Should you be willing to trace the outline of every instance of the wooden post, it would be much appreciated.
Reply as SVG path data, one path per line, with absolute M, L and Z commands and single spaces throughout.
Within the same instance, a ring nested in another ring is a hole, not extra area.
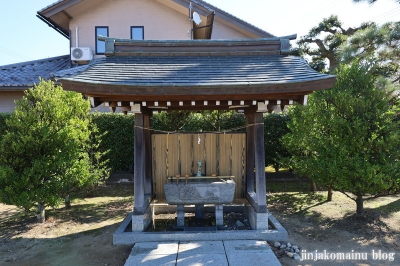
M 144 116 L 144 151 L 145 155 L 144 160 L 144 193 L 147 195 L 151 195 L 151 199 L 152 197 L 152 150 L 151 137 L 151 133 L 150 129 L 151 125 L 150 123 L 151 113 L 145 113 Z
M 134 210 L 134 214 L 143 214 L 145 210 L 144 208 L 145 204 L 145 179 L 144 181 L 145 175 L 145 163 L 144 165 L 145 157 L 145 148 L 144 129 L 143 131 L 144 123 L 144 117 L 143 113 L 135 113 L 134 144 Z
M 252 113 L 250 114 L 246 114 L 246 148 L 247 146 L 246 153 L 246 192 L 255 192 L 255 185 L 254 187 L 255 179 L 254 168 L 255 164 L 254 137 L 254 126 L 250 126 L 248 125 L 253 125 L 255 121 L 255 115 L 256 114 Z
M 263 213 L 267 212 L 266 199 L 266 191 L 265 168 L 265 155 L 264 132 L 264 126 L 263 113 L 255 113 L 255 130 L 254 135 L 255 157 L 255 169 L 256 191 L 256 198 L 258 206 L 257 212 Z

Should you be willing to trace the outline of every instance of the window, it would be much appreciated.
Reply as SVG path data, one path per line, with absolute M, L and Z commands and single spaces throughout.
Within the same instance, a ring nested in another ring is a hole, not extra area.
M 144 38 L 144 27 L 142 26 L 131 26 L 131 39 L 134 40 L 143 40 Z
M 104 54 L 105 52 L 105 42 L 103 41 L 99 41 L 97 38 L 98 34 L 99 35 L 107 37 L 109 36 L 108 27 L 109 26 L 96 26 L 95 29 L 95 36 L 96 50 L 96 54 Z

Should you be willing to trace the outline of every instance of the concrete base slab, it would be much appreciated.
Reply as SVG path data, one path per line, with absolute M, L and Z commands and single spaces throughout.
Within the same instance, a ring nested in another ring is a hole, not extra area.
M 272 229 L 262 230 L 224 230 L 197 232 L 184 231 L 164 232 L 140 232 L 136 231 L 134 232 L 129 228 L 132 218 L 132 214 L 129 214 L 124 220 L 113 236 L 113 245 L 129 245 L 141 242 L 177 241 L 204 241 L 227 240 L 253 240 L 276 241 L 285 241 L 288 237 L 287 231 L 283 227 L 272 215 L 268 215 L 268 223 L 271 225 Z

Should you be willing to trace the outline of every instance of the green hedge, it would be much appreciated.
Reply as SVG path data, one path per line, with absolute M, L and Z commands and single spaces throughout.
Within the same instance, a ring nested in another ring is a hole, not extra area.
M 97 126 L 99 135 L 102 135 L 99 150 L 102 152 L 107 152 L 104 159 L 108 159 L 108 167 L 112 169 L 112 171 L 132 171 L 133 167 L 134 157 L 133 159 L 134 151 L 134 115 L 129 115 L 105 113 L 97 113 L 99 112 L 91 114 L 93 123 Z
M 98 127 L 98 133 L 101 137 L 102 141 L 99 147 L 99 152 L 104 152 L 108 151 L 105 157 L 108 161 L 108 167 L 115 171 L 132 171 L 134 160 L 134 115 L 128 115 L 105 113 L 97 113 L 91 113 L 92 122 Z M 245 132 L 245 117 L 243 113 L 239 113 L 232 111 L 216 111 L 192 112 L 181 111 L 165 113 L 167 112 L 156 113 L 152 116 L 151 125 L 152 129 L 166 131 L 176 131 L 195 132 L 199 131 L 208 132 L 221 131 L 235 129 L 234 132 Z M 265 144 L 266 166 L 271 165 L 275 167 L 280 167 L 279 160 L 282 157 L 287 157 L 288 153 L 281 144 L 279 139 L 288 132 L 287 123 L 289 119 L 286 115 L 278 114 L 267 114 L 264 116 L 265 128 Z M 4 113 L 0 113 L 0 138 L 5 133 L 6 127 L 5 120 L 12 114 Z
M 0 139 L 1 141 L 2 137 L 5 133 L 7 129 L 6 120 L 7 119 L 11 116 L 11 113 L 0 113 Z
M 264 127 L 265 157 L 265 162 L 266 166 L 273 166 L 277 172 L 282 166 L 280 163 L 281 159 L 289 156 L 289 154 L 285 147 L 281 143 L 280 139 L 289 132 L 287 125 L 289 118 L 287 115 L 281 114 L 273 114 L 266 114 L 264 117 Z

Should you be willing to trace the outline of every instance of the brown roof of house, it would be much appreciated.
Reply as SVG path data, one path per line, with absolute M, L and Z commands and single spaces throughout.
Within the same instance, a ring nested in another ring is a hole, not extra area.
M 262 38 L 275 37 L 274 35 L 247 22 L 225 11 L 202 0 L 171 0 L 183 6 L 188 7 L 190 2 L 192 2 L 195 11 L 201 12 L 203 8 L 204 9 L 210 11 L 214 11 L 216 16 L 217 16 L 237 26 L 245 29 L 257 35 Z M 68 8 L 74 5 L 79 4 L 83 0 L 59 0 L 50 5 L 43 8 L 37 12 L 38 17 L 54 28 L 56 30 L 69 39 L 69 30 L 62 27 L 53 20 L 52 21 L 52 17 L 56 14 L 64 11 Z

